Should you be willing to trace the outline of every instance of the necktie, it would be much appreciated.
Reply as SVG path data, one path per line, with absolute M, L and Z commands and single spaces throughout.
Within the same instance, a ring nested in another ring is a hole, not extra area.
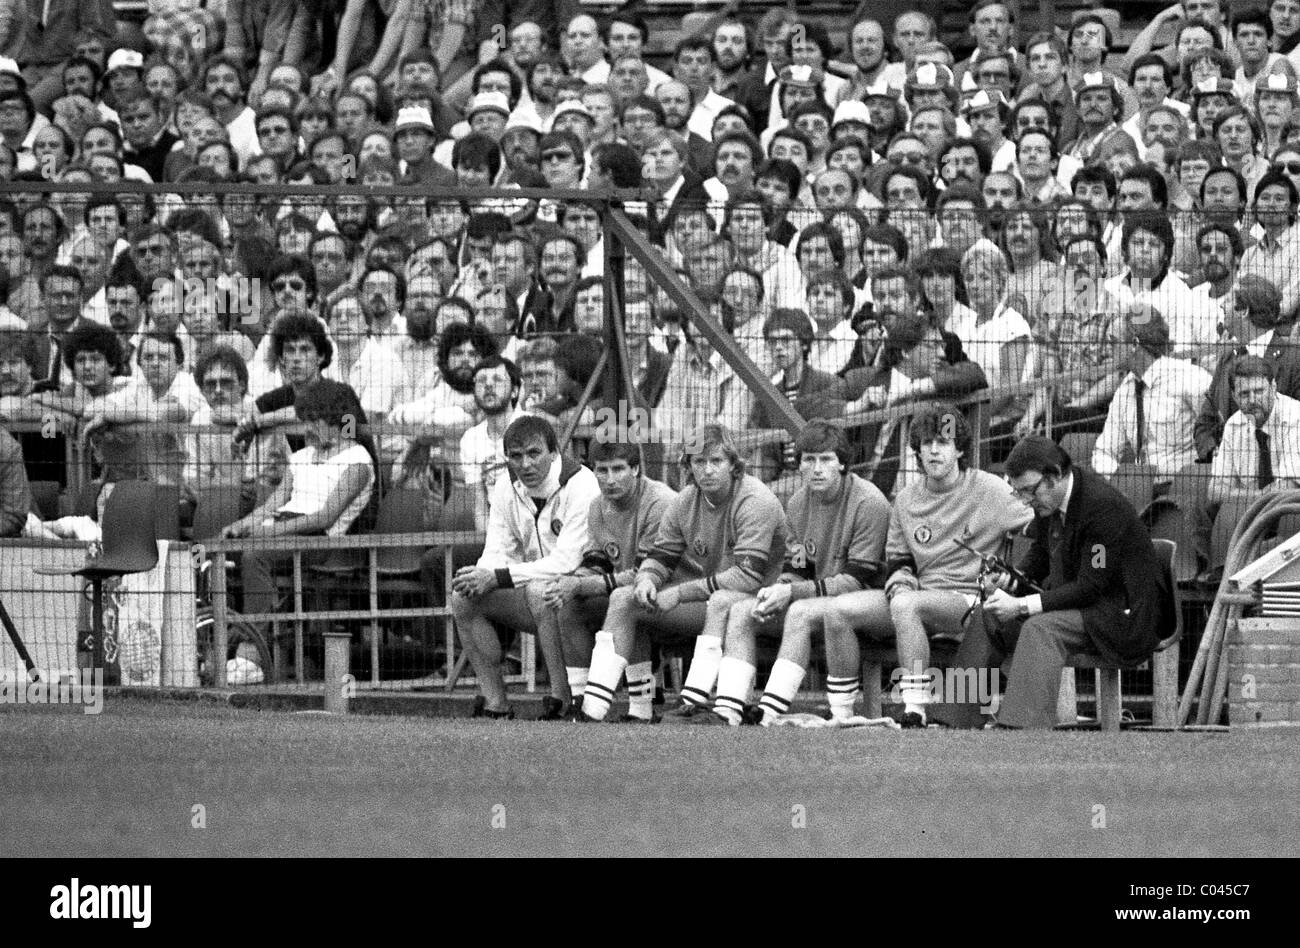
M 1256 427 L 1255 435 L 1258 446 L 1257 479 L 1257 488 L 1264 489 L 1273 484 L 1274 478 L 1270 447 L 1271 438 L 1269 434 L 1261 428 Z
M 1146 421 L 1144 398 L 1147 385 L 1143 379 L 1137 378 L 1134 383 L 1136 414 L 1135 463 L 1142 463 L 1146 439 L 1146 433 L 1145 429 Z
M 1048 588 L 1056 588 L 1064 583 L 1063 543 L 1064 525 L 1064 514 L 1058 510 L 1049 517 L 1049 551 L 1050 559 Z

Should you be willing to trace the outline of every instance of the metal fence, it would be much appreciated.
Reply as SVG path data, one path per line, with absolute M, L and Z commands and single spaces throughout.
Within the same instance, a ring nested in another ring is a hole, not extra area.
M 787 247 L 771 224 L 761 254 L 735 258 L 732 223 L 719 205 L 688 208 L 662 229 L 666 249 L 649 241 L 641 194 L 369 186 L 359 195 L 366 215 L 387 214 L 388 224 L 355 242 L 334 232 L 360 193 L 352 186 L 146 185 L 124 182 L 113 191 L 131 216 L 146 197 L 169 212 L 254 203 L 275 237 L 270 246 L 226 229 L 211 260 L 201 223 L 186 223 L 161 289 L 155 282 L 134 326 L 116 332 L 136 356 L 131 376 L 95 378 L 70 359 L 63 382 L 25 416 L 0 400 L 0 421 L 23 442 L 40 518 L 67 538 L 103 514 L 105 484 L 144 479 L 158 487 L 157 536 L 190 558 L 191 582 L 150 594 L 190 599 L 197 635 L 187 628 L 149 681 L 187 686 L 319 682 L 322 631 L 352 629 L 357 676 L 363 684 L 390 688 L 448 687 L 457 680 L 459 653 L 447 606 L 451 573 L 477 557 L 487 485 L 503 472 L 500 450 L 464 457 L 462 434 L 486 415 L 471 386 L 446 387 L 455 370 L 441 340 L 469 346 L 468 364 L 489 353 L 508 353 L 522 370 L 518 407 L 552 417 L 567 451 L 577 456 L 640 410 L 651 421 L 646 470 L 676 484 L 676 446 L 695 425 L 720 418 L 740 433 L 753 468 L 772 482 L 792 473 L 788 445 L 808 417 L 828 416 L 850 430 L 855 469 L 892 494 L 918 475 L 909 442 L 909 418 L 938 397 L 962 409 L 977 436 L 972 464 L 996 468 L 1020 432 L 1042 429 L 1062 441 L 1081 464 L 1101 464 L 1159 534 L 1179 540 L 1178 578 L 1188 587 L 1188 661 L 1209 594 L 1194 590 L 1210 470 L 1197 444 L 1181 443 L 1181 464 L 1152 457 L 1125 435 L 1112 403 L 1135 351 L 1133 307 L 1157 312 L 1158 286 L 1117 302 L 1101 284 L 1125 276 L 1113 259 L 1086 281 L 1085 264 L 1056 263 L 1058 220 L 1038 236 L 1047 256 L 1013 252 L 994 311 L 973 300 L 952 260 L 936 253 L 951 222 L 920 211 L 894 209 L 824 215 L 805 207 L 785 214 Z M 262 431 L 244 431 L 245 402 L 220 406 L 219 393 L 195 382 L 188 394 L 205 419 L 160 414 L 142 421 L 120 413 L 125 393 L 149 381 L 143 361 L 147 323 L 181 333 L 184 370 L 220 342 L 246 354 L 249 398 L 294 387 L 293 368 L 268 340 L 276 317 L 318 316 L 333 356 L 322 374 L 351 384 L 368 415 L 347 432 L 370 456 L 373 477 L 350 529 L 325 536 L 223 536 L 223 530 L 272 498 L 306 433 L 296 418 L 278 417 Z M 71 588 L 25 578 L 33 544 L 4 555 L 11 567 L 0 590 L 47 666 L 63 669 L 74 629 L 47 627 L 41 609 Z M 811 315 L 813 352 L 837 389 L 821 399 L 790 391 L 768 318 L 782 307 Z M 1179 370 L 1203 381 L 1197 404 L 1157 424 L 1192 428 L 1197 413 L 1215 415 L 1231 361 L 1260 340 L 1238 336 L 1208 347 L 1176 338 Z M 914 313 L 898 313 L 871 296 L 888 264 L 864 262 L 861 222 L 892 222 L 904 236 Z M 320 286 L 315 300 L 294 305 L 262 256 L 303 250 Z M 365 280 L 376 264 L 393 267 L 406 283 L 405 328 L 377 311 Z M 919 386 L 916 398 L 890 390 L 941 375 L 950 336 L 985 373 L 966 387 Z M 9 196 L 26 207 L 48 195 L 75 219 L 78 202 L 104 185 L 27 184 Z M 1256 318 L 1257 294 L 1229 313 L 1210 288 L 1193 314 L 1161 313 L 1167 323 Z M 1027 324 L 1028 365 L 1018 379 L 993 372 L 988 352 L 1016 342 Z M 527 637 L 511 653 L 515 671 L 533 687 L 539 672 Z M 818 287 L 848 285 L 841 324 L 828 320 Z M 452 205 L 463 218 L 457 242 L 437 237 L 433 218 Z M 1071 331 L 1109 308 L 1115 331 L 1088 339 Z M 1025 310 L 1002 336 L 966 336 L 1018 306 Z M 1290 323 L 1274 313 L 1273 344 L 1289 343 Z M 1275 284 L 1289 287 L 1294 262 L 1279 256 Z M 568 274 L 562 270 L 566 232 L 579 245 Z M 1181 240 L 1200 231 L 1191 215 L 1174 223 Z M 757 273 L 766 299 L 752 300 L 745 271 Z M 935 297 L 943 278 L 953 282 L 954 299 Z M 453 323 L 487 330 L 443 336 Z M 103 286 L 108 266 L 85 273 Z M 432 409 L 460 409 L 452 424 Z M 572 221 L 594 209 L 597 225 Z M 1117 221 L 1095 222 L 1098 239 Z M 0 665 L 22 670 L 7 650 Z M 515 269 L 529 271 L 520 293 Z

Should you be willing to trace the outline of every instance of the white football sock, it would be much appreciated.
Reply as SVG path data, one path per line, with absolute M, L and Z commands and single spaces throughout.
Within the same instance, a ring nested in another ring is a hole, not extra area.
M 629 699 L 629 715 L 647 721 L 652 719 L 655 682 L 651 661 L 646 661 L 626 665 L 626 676 Z
M 572 698 L 574 702 L 581 700 L 587 685 L 588 677 L 588 668 L 567 667 L 566 670 L 567 679 Z
M 767 725 L 776 718 L 787 713 L 805 675 L 804 667 L 785 658 L 778 658 L 774 664 L 764 691 L 759 703 L 763 715 L 762 724 Z
M 614 699 L 614 695 L 628 662 L 615 651 L 613 634 L 601 631 L 596 635 L 588 681 L 584 689 L 583 712 L 589 717 L 599 720 L 604 719 Z
M 690 669 L 682 689 L 681 696 L 683 700 L 698 706 L 707 705 L 717 679 L 719 667 L 722 660 L 722 640 L 715 636 L 701 634 L 697 639 Z
M 903 675 L 900 679 L 900 692 L 904 705 L 905 712 L 913 712 L 919 714 L 924 721 L 927 717 L 925 708 L 929 701 L 932 676 L 922 674 L 920 675 Z
M 755 665 L 736 658 L 727 656 L 722 658 L 719 666 L 717 696 L 713 710 L 733 724 L 740 724 L 756 675 Z
M 861 677 L 837 677 L 827 676 L 826 683 L 827 696 L 833 719 L 838 720 L 846 720 L 853 716 L 855 703 L 861 691 Z

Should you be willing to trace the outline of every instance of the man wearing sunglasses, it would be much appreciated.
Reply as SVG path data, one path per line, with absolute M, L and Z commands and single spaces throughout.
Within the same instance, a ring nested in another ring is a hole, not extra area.
M 1146 528 L 1129 501 L 1100 475 L 1074 467 L 1068 454 L 1049 438 L 1032 434 L 1017 444 L 1006 461 L 1007 476 L 1015 496 L 1033 508 L 1034 520 L 1028 531 L 1033 546 L 1016 567 L 1043 592 L 1014 587 L 1004 576 L 999 584 L 989 581 L 983 606 L 973 616 L 953 664 L 957 668 L 996 671 L 1008 655 L 1012 660 L 1009 685 L 996 714 L 996 727 L 1049 729 L 1057 724 L 1057 700 L 1062 670 L 1070 658 L 1082 654 L 1100 656 L 1105 662 L 1135 666 L 1149 657 L 1155 645 L 1172 631 L 1176 620 L 1167 570 L 1158 558 Z M 952 722 L 964 726 L 982 726 L 983 718 L 975 704 L 953 705 Z

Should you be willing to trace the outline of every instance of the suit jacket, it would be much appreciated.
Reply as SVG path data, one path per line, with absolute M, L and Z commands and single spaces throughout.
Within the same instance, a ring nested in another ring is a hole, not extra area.
M 1221 356 L 1214 370 L 1212 383 L 1203 401 L 1193 430 L 1198 458 L 1207 462 L 1217 449 L 1222 437 L 1224 424 L 1238 408 L 1232 395 L 1232 372 L 1241 350 L 1232 350 Z M 1278 392 L 1300 400 L 1300 334 L 1296 330 L 1296 323 L 1275 328 L 1274 336 L 1264 356 L 1274 367 Z
M 1146 528 L 1131 503 L 1100 475 L 1075 467 L 1061 538 L 1062 583 L 1041 593 L 1044 612 L 1076 609 L 1082 612 L 1085 632 L 1097 652 L 1106 660 L 1126 665 L 1146 660 L 1156 645 L 1174 630 L 1176 620 L 1170 579 L 1159 559 Z M 1050 518 L 1039 517 L 1027 528 L 1034 542 L 1018 567 L 1032 580 L 1042 586 L 1050 575 Z

